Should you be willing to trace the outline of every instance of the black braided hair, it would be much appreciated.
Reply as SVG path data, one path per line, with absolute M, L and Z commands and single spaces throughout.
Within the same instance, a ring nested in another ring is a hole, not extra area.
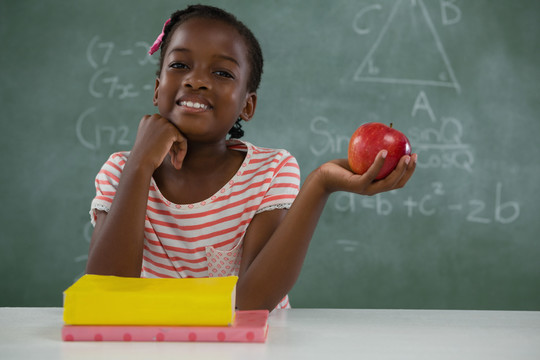
M 233 139 L 238 139 L 244 136 L 244 131 L 242 130 L 242 126 L 241 122 L 242 120 L 240 117 L 229 131 L 230 138 Z

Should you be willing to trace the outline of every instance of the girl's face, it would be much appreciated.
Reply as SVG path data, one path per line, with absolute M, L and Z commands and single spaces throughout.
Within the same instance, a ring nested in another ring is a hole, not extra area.
M 253 115 L 256 103 L 256 93 L 247 93 L 247 83 L 250 70 L 245 42 L 235 28 L 221 21 L 201 18 L 193 18 L 180 25 L 173 33 L 165 53 L 160 77 L 156 81 L 154 103 L 158 108 L 161 115 L 173 123 L 189 141 L 216 141 L 223 140 L 240 115 L 245 121 L 250 119 Z

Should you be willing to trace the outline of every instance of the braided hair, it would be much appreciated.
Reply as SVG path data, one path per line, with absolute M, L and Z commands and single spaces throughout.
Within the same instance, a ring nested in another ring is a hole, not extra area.
M 191 5 L 185 9 L 174 12 L 170 18 L 170 22 L 164 27 L 162 40 L 160 48 L 160 55 L 159 68 L 155 75 L 160 76 L 166 50 L 169 45 L 172 34 L 176 28 L 186 21 L 193 18 L 202 18 L 219 20 L 234 27 L 244 40 L 248 51 L 248 60 L 250 67 L 249 75 L 247 83 L 247 90 L 250 92 L 256 92 L 260 83 L 263 70 L 263 57 L 259 42 L 249 28 L 246 26 L 233 15 L 217 7 L 202 5 Z M 241 138 L 244 134 L 241 123 L 240 117 L 229 132 L 230 138 Z

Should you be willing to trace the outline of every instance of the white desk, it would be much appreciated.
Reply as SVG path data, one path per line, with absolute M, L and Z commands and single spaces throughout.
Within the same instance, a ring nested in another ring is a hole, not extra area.
M 394 359 L 435 360 L 454 359 L 458 360 L 503 359 L 507 360 L 540 359 L 540 312 L 449 311 L 417 310 L 355 310 L 297 309 L 276 311 L 270 315 L 268 341 L 263 344 L 207 343 L 61 342 L 62 308 L 0 308 L 0 359 L 176 359 L 210 359 L 214 360 L 265 359 L 283 360 L 292 359 Z

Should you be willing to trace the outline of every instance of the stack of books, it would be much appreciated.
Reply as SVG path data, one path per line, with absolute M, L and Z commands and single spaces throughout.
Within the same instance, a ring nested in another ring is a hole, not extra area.
M 266 340 L 268 329 L 268 310 L 244 311 L 235 311 L 236 283 L 238 278 L 234 276 L 211 278 L 168 279 L 132 278 L 86 274 L 64 291 L 64 325 L 62 329 L 62 340 L 67 341 L 157 341 L 262 342 Z

